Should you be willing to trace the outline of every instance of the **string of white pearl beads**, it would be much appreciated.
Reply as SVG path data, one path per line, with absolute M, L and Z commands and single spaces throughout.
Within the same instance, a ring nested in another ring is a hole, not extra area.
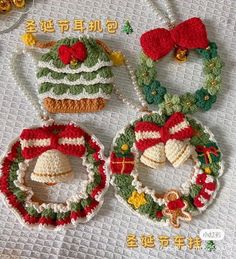
M 170 2 L 171 1 L 166 0 L 165 3 L 166 11 L 168 15 L 168 17 L 170 21 L 171 26 L 173 27 L 175 25 L 176 21 L 174 11 L 172 6 Z
M 131 102 L 125 97 L 121 94 L 120 90 L 114 85 L 113 86 L 115 90 L 115 94 L 117 95 L 118 99 L 122 101 L 122 102 L 130 107 L 135 110 L 140 111 L 144 108 L 142 107 L 141 107 L 137 105 L 136 105 Z
M 29 102 L 31 104 L 37 115 L 37 116 L 41 118 L 44 113 L 44 112 L 41 106 L 37 97 L 36 95 L 34 98 L 34 96 L 26 86 L 27 84 L 22 78 L 19 74 L 17 62 L 19 57 L 22 55 L 26 55 L 30 57 L 33 63 L 35 64 L 36 62 L 34 58 L 31 53 L 30 53 L 25 49 L 19 49 L 14 53 L 13 53 L 10 64 L 10 66 L 13 78 L 20 91 L 22 92 L 25 97 Z
M 156 13 L 158 18 L 163 25 L 169 28 L 172 27 L 173 27 L 174 15 L 171 6 L 168 1 L 169 0 L 165 0 L 165 5 L 167 9 L 167 16 L 162 13 L 154 3 L 153 0 L 146 0 L 148 6 L 152 9 L 154 13 Z
M 142 106 L 143 107 L 147 106 L 147 104 L 144 98 L 142 93 L 141 92 L 136 79 L 135 73 L 132 68 L 130 64 L 129 65 L 129 61 L 125 58 L 125 65 L 128 72 L 131 78 L 132 83 L 134 87 L 134 89 Z

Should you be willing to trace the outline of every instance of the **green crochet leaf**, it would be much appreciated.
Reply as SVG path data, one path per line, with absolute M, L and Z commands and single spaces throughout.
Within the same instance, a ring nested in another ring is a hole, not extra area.
M 57 217 L 57 213 L 56 213 L 51 209 L 44 209 L 41 214 L 43 218 L 44 217 L 48 218 L 53 219 L 55 220 Z
M 134 188 L 136 187 L 132 186 L 133 177 L 129 175 L 116 175 L 115 178 L 115 183 L 118 188 L 118 194 L 127 201 L 130 196 L 131 196 L 133 191 L 136 189 Z
M 25 208 L 29 215 L 30 214 L 31 216 L 38 217 L 40 215 L 34 207 L 27 207 Z
M 159 126 L 163 126 L 164 125 L 166 120 L 166 116 L 164 115 L 160 115 L 156 113 L 154 113 L 150 115 L 148 114 L 143 116 L 142 121 L 152 122 L 158 124 Z
M 13 192 L 14 194 L 20 202 L 24 202 L 24 200 L 25 200 L 27 195 L 25 195 L 27 194 L 18 188 L 16 188 Z
M 149 217 L 153 219 L 156 218 L 156 213 L 159 207 L 159 205 L 153 201 L 152 197 L 149 195 L 145 195 L 145 200 L 146 198 L 147 203 L 141 206 L 140 205 L 139 212 L 142 214 L 148 215 Z
M 193 198 L 197 196 L 202 188 L 202 186 L 195 184 L 194 183 L 191 187 L 190 194 L 191 197 Z
M 82 203 L 74 203 L 76 202 L 72 203 L 71 203 L 70 207 L 71 205 L 71 210 L 74 211 L 81 211 L 83 208 L 81 204 Z

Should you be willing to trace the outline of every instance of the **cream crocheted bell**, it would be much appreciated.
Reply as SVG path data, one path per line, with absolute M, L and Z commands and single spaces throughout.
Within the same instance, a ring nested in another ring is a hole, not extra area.
M 147 148 L 141 156 L 140 159 L 141 162 L 146 165 L 154 169 L 159 167 L 160 166 L 165 164 L 166 157 L 165 154 L 165 147 L 163 143 L 160 143 L 148 148 Z
M 165 146 L 165 151 L 167 159 L 169 160 L 172 165 L 176 168 L 183 164 L 191 155 L 194 151 L 193 150 L 193 146 L 188 142 L 190 141 L 181 141 L 177 140 L 173 139 L 175 140 L 168 140 Z
M 65 155 L 59 151 L 54 149 L 45 152 L 41 155 L 39 157 L 37 161 L 33 172 L 31 175 L 31 179 L 38 182 L 45 183 L 51 185 L 61 182 L 65 182 L 72 178 L 73 174 L 71 166 L 69 161 L 66 155 Z

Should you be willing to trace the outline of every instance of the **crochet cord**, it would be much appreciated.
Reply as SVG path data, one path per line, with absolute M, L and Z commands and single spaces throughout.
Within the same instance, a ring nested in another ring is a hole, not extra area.
M 27 87 L 25 82 L 24 82 L 19 74 L 18 68 L 19 64 L 18 60 L 20 56 L 24 55 L 25 56 L 29 56 L 32 60 L 34 64 L 35 70 L 36 68 L 36 63 L 37 63 L 36 59 L 30 51 L 25 49 L 20 49 L 12 55 L 10 66 L 11 71 L 15 82 L 18 86 L 20 90 L 24 95 L 29 102 L 33 107 L 40 119 L 46 120 L 49 118 L 48 114 L 43 108 L 40 103 L 36 93 L 31 92 L 29 88 L 30 87 Z
M 167 28 L 171 28 L 174 27 L 175 21 L 174 15 L 173 8 L 172 8 L 169 0 L 164 0 L 164 4 L 166 9 L 166 14 L 162 13 L 157 7 L 154 3 L 153 0 L 146 0 L 146 1 L 148 5 L 157 15 L 160 21 L 163 25 L 169 27 Z

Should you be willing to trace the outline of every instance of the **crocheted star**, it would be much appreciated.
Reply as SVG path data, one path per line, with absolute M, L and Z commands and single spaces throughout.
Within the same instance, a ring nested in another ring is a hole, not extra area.
M 196 101 L 195 97 L 191 94 L 189 93 L 188 93 L 184 94 L 184 95 L 180 97 L 180 99 L 182 106 L 182 112 L 186 114 L 189 113 L 193 113 L 197 110 Z
M 179 96 L 175 95 L 174 95 L 167 93 L 164 97 L 164 103 L 163 101 L 160 105 L 160 108 L 165 114 L 170 115 L 174 113 L 174 112 L 178 112 L 181 111 L 181 107 L 180 100 Z
M 170 220 L 171 225 L 176 228 L 179 228 L 180 226 L 180 220 L 187 221 L 191 221 L 192 217 L 191 218 L 191 214 L 186 211 L 188 207 L 188 203 L 184 200 L 180 198 L 180 196 L 178 192 L 174 190 L 172 190 L 165 194 L 164 198 L 167 204 L 167 205 L 163 210 L 163 215 L 167 216 Z
M 206 81 L 203 88 L 207 90 L 211 95 L 213 95 L 217 94 L 220 89 L 221 85 L 221 78 L 220 76 L 216 76 L 211 74 L 206 77 Z
M 131 196 L 129 197 L 128 202 L 130 204 L 131 204 L 137 209 L 141 206 L 146 204 L 147 202 L 147 200 L 145 198 L 145 193 L 140 193 L 140 195 L 137 191 L 133 191 Z
M 146 98 L 147 102 L 150 104 L 157 104 L 157 105 L 163 102 L 164 98 L 164 94 L 165 95 L 167 91 L 166 88 L 161 86 L 159 81 L 156 80 L 149 85 L 145 85 L 144 87 L 144 91 Z
M 215 103 L 217 98 L 216 95 L 212 95 L 206 90 L 202 88 L 202 89 L 196 91 L 195 95 L 196 101 L 196 105 L 200 108 L 205 111 L 207 111 L 212 107 L 213 103 Z
M 140 86 L 147 85 L 149 85 L 154 79 L 155 81 L 156 75 L 156 71 L 155 67 L 151 67 L 151 68 L 147 66 L 139 65 L 137 70 L 136 73 L 137 81 Z
M 219 57 L 219 56 L 216 57 L 208 60 L 204 60 L 204 72 L 207 74 L 215 74 L 213 75 L 217 76 L 219 75 L 224 64 Z

